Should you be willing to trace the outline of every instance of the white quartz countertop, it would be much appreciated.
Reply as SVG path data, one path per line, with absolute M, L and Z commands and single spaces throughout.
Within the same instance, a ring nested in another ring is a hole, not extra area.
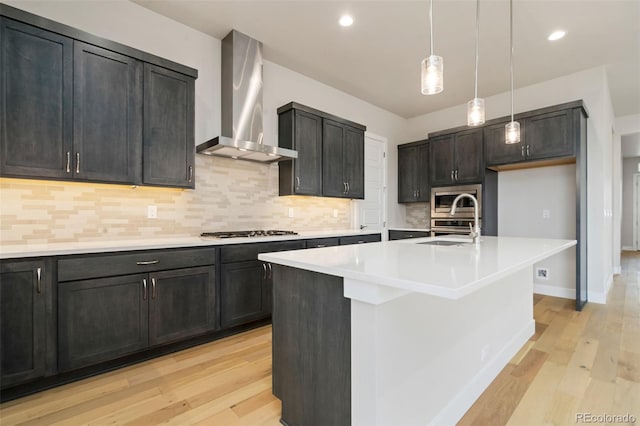
M 248 243 L 255 243 L 277 241 L 286 241 L 304 239 L 338 237 L 342 236 L 378 234 L 381 232 L 371 231 L 341 230 L 335 231 L 315 231 L 301 232 L 297 235 L 241 238 L 226 238 L 222 239 L 199 237 L 174 237 L 125 240 L 102 240 L 86 242 L 71 242 L 65 243 L 0 245 L 0 259 L 51 256 L 110 252 L 188 247 L 200 247 Z
M 565 240 L 482 236 L 480 244 L 464 244 L 453 246 L 422 245 L 417 243 L 435 240 L 469 241 L 464 238 L 449 237 L 421 238 L 354 245 L 260 254 L 257 258 L 268 262 L 380 285 L 452 299 L 458 299 L 518 270 L 531 265 L 543 259 L 576 245 L 576 240 Z

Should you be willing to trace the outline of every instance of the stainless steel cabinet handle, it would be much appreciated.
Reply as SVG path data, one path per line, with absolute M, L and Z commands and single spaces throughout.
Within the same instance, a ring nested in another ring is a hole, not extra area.
M 314 247 L 319 248 L 326 247 L 326 245 L 324 244 L 318 244 Z
M 68 152 L 66 154 L 66 173 L 70 173 L 71 172 L 70 167 L 71 158 L 71 154 L 72 153 Z
M 297 191 L 300 187 L 300 178 L 296 176 L 296 189 Z
M 156 297 L 156 279 L 154 278 L 151 279 L 152 285 L 152 299 L 155 299 Z
M 523 145 L 521 148 L 521 157 L 524 157 L 525 155 L 525 148 Z
M 76 169 L 75 173 L 78 174 L 80 173 L 80 154 L 78 151 L 76 154 Z
M 152 260 L 150 261 L 137 261 L 136 264 L 139 265 L 143 266 L 144 265 L 151 265 L 159 263 L 159 260 Z
M 37 278 L 37 292 L 39 295 L 42 291 L 41 284 L 41 268 L 37 268 L 36 272 Z
M 188 171 L 188 182 L 192 182 L 193 176 L 193 166 L 189 166 Z
M 455 172 L 455 180 L 458 181 L 459 172 L 457 169 Z
M 346 194 L 347 192 L 347 186 L 346 182 L 343 182 L 344 190 L 343 189 L 343 194 Z
M 270 280 L 272 277 L 272 264 L 270 263 L 268 263 L 268 268 L 269 272 L 268 277 Z
M 348 181 L 346 184 L 347 188 L 347 193 L 346 191 L 347 195 L 350 191 L 350 185 Z
M 454 172 L 455 171 L 451 170 L 451 179 L 453 182 L 454 178 Z
M 420 191 L 418 188 L 417 193 L 417 198 L 421 197 L 420 196 Z
M 143 280 L 143 300 L 147 300 L 147 280 L 145 277 Z
M 267 277 L 267 268 L 266 263 L 264 263 L 262 264 L 263 270 L 263 279 L 266 279 Z
M 362 244 L 366 242 L 363 240 L 358 240 L 357 242 L 358 244 Z
M 526 147 L 526 153 L 528 157 L 530 155 L 529 146 L 528 144 Z

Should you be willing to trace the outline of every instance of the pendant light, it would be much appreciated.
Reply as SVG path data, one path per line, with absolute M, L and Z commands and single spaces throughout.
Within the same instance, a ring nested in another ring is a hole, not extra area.
M 433 54 L 433 20 L 432 18 L 433 0 L 430 0 L 429 16 L 430 30 L 430 56 L 424 59 L 423 60 L 421 66 L 421 92 L 425 95 L 430 95 L 439 93 L 443 91 L 443 58 Z
M 475 56 L 475 86 L 474 99 L 468 102 L 467 107 L 467 124 L 470 126 L 476 126 L 484 124 L 485 120 L 485 106 L 484 99 L 478 98 L 478 73 L 479 51 L 479 0 L 476 0 L 476 33 Z
M 505 140 L 506 144 L 514 144 L 520 142 L 520 123 L 514 120 L 514 101 L 513 56 L 513 0 L 510 0 L 510 65 L 511 87 L 511 121 L 505 125 Z

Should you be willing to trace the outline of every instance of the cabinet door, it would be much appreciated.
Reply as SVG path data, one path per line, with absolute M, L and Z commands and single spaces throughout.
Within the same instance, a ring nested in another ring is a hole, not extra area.
M 207 266 L 160 272 L 150 274 L 149 333 L 149 345 L 156 345 L 182 339 L 214 330 L 215 326 L 215 270 L 213 266 Z
M 268 271 L 265 263 L 255 260 L 250 261 L 229 263 L 221 266 L 220 300 L 221 312 L 221 324 L 223 328 L 247 323 L 267 316 L 270 309 L 266 306 L 265 293 L 262 283 L 268 278 Z
M 558 157 L 570 157 L 575 155 L 575 145 L 571 129 L 571 110 L 562 110 L 564 111 L 555 112 L 532 117 L 525 120 L 524 140 L 526 147 L 528 159 L 542 159 Z
M 45 333 L 46 328 L 45 313 L 45 298 L 49 288 L 44 281 L 45 273 L 43 261 L 30 261 L 26 262 L 2 262 L 0 272 L 0 363 L 1 367 L 0 382 L 2 388 L 44 376 L 46 369 Z
M 484 165 L 483 158 L 483 130 L 480 128 L 460 132 L 455 134 L 455 157 L 456 161 L 455 174 L 455 179 L 456 183 L 482 183 Z
M 344 152 L 343 159 L 343 173 L 347 186 L 347 197 L 353 199 L 364 199 L 364 132 L 344 125 L 344 141 L 343 148 Z
M 454 183 L 453 177 L 454 165 L 454 135 L 445 135 L 447 136 L 436 137 L 429 142 L 430 150 L 429 156 L 430 160 L 429 166 L 430 170 L 431 185 L 449 185 Z
M 417 174 L 416 163 L 417 147 L 406 147 L 398 146 L 398 203 L 416 202 L 417 194 Z
M 429 145 L 427 144 L 416 146 L 414 165 L 417 182 L 416 180 L 417 196 L 416 201 L 423 202 L 430 202 L 430 186 L 429 159 Z
M 156 66 L 144 63 L 144 116 L 143 183 L 148 184 L 194 188 L 194 164 L 195 156 L 194 133 L 194 78 Z
M 87 180 L 128 183 L 139 183 L 142 163 L 142 62 L 95 46 L 75 41 L 74 46 L 74 141 L 74 178 Z
M 346 198 L 346 181 L 343 175 L 344 162 L 343 155 L 344 128 L 340 124 L 324 118 L 323 123 L 323 159 L 322 192 L 324 196 Z
M 301 111 L 295 111 L 294 138 L 294 148 L 298 153 L 298 158 L 293 160 L 294 166 L 294 193 L 301 195 L 309 195 L 318 196 L 322 195 L 322 119 L 312 114 Z
M 72 63 L 73 55 L 71 39 L 5 18 L 0 18 L 1 35 L 0 94 L 2 109 L 0 116 L 0 141 L 1 148 L 0 173 L 5 176 L 17 176 L 51 178 L 72 178 L 71 167 L 66 160 L 71 161 L 72 139 Z
M 148 276 L 143 274 L 59 283 L 58 288 L 58 362 L 60 371 L 69 370 L 116 358 L 147 347 L 148 343 L 148 301 L 149 290 Z
M 525 160 L 525 154 L 524 143 L 510 144 L 505 144 L 505 127 L 506 123 L 500 123 L 485 127 L 483 130 L 484 134 L 484 141 L 486 162 L 487 166 L 501 165 L 519 162 Z M 521 123 L 522 128 L 524 129 L 523 123 Z

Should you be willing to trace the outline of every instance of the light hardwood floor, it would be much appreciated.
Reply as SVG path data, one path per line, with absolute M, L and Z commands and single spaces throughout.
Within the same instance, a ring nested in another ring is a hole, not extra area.
M 534 296 L 536 333 L 500 374 L 461 420 L 460 425 L 507 425 L 575 424 L 576 413 L 607 414 L 635 414 L 640 425 L 640 254 L 627 252 L 623 257 L 623 273 L 616 277 L 606 305 L 588 304 L 581 314 L 573 310 L 573 301 L 545 296 Z M 1 425 L 26 424 L 38 425 L 61 424 L 155 424 L 159 423 L 217 425 L 279 425 L 280 403 L 271 393 L 271 327 L 263 327 L 252 331 L 47 391 L 0 405 L 0 421 Z

